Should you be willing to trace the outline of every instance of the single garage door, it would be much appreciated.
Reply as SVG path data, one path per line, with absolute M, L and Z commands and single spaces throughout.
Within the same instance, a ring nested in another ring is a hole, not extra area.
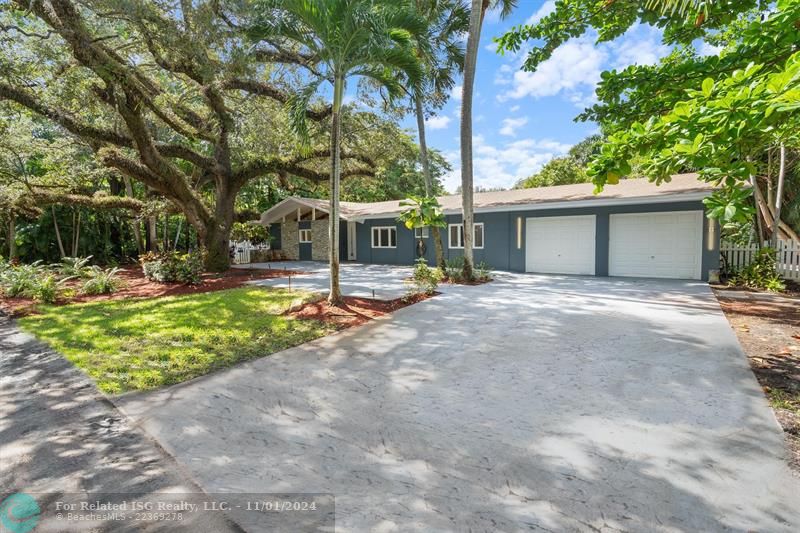
M 594 215 L 582 216 L 544 217 L 528 218 L 526 224 L 526 271 L 530 272 L 587 275 L 595 275 L 595 239 L 596 219 Z
M 630 214 L 618 214 L 610 216 L 609 275 L 616 276 L 651 277 L 685 279 L 701 279 L 701 267 L 703 215 L 702 211 L 683 211 L 677 212 Z

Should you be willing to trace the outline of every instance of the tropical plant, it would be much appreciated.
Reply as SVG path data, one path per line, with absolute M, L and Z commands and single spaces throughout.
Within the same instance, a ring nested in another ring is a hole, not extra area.
M 459 283 L 464 281 L 464 260 L 463 256 L 459 256 L 447 259 L 445 262 L 445 275 L 448 280 L 455 283 Z
M 88 295 L 92 295 L 107 294 L 115 292 L 119 289 L 122 283 L 118 276 L 119 269 L 115 268 L 103 269 L 97 266 L 93 266 L 90 270 L 86 280 L 81 287 L 81 293 Z
M 491 268 L 486 262 L 482 261 L 476 265 L 475 272 L 475 276 L 476 280 L 485 282 L 487 281 L 491 281 Z
M 745 267 L 733 273 L 729 281 L 730 285 L 766 290 L 772 292 L 782 292 L 786 288 L 785 283 L 777 271 L 776 266 L 776 251 L 768 247 L 760 249 L 753 261 Z
M 429 23 L 428 30 L 416 43 L 417 54 L 423 66 L 423 75 L 413 88 L 411 93 L 417 125 L 420 153 L 420 157 L 424 178 L 426 196 L 435 196 L 430 160 L 425 128 L 425 116 L 442 107 L 455 85 L 454 74 L 463 70 L 464 52 L 461 42 L 462 35 L 469 29 L 469 13 L 461 0 L 415 0 L 416 9 Z M 444 268 L 444 250 L 441 233 L 438 226 L 433 226 L 431 230 L 435 248 L 436 265 L 440 268 Z
M 424 197 L 413 196 L 400 202 L 400 206 L 404 208 L 398 217 L 398 221 L 402 222 L 407 229 L 415 229 L 427 227 L 435 228 L 440 228 L 447 227 L 447 222 L 441 206 L 435 197 L 426 196 Z
M 502 17 L 508 16 L 516 5 L 516 0 L 472 0 L 471 4 L 462 89 L 460 137 L 461 155 L 461 187 L 464 233 L 464 258 L 463 265 L 464 277 L 468 280 L 473 280 L 473 224 L 474 220 L 473 205 L 473 159 L 472 142 L 473 138 L 472 119 L 472 111 L 474 84 L 477 65 L 477 58 L 483 19 L 487 10 L 496 7 L 500 7 Z
M 323 83 L 329 81 L 333 86 L 331 115 L 330 158 L 329 258 L 330 278 L 329 302 L 335 305 L 340 303 L 342 298 L 339 282 L 339 244 L 340 218 L 339 201 L 341 175 L 341 125 L 343 104 L 348 78 L 367 78 L 384 89 L 392 99 L 400 96 L 403 90 L 396 74 L 401 71 L 412 84 L 421 78 L 421 68 L 414 52 L 414 37 L 424 34 L 427 26 L 425 21 L 413 11 L 407 1 L 367 0 L 260 0 L 257 20 L 251 29 L 251 37 L 258 41 L 286 40 L 300 49 L 303 57 L 313 58 L 312 78 L 310 82 L 289 101 L 291 124 L 294 131 L 304 143 L 308 143 L 309 133 L 307 111 L 312 99 Z
M 82 278 L 89 277 L 92 271 L 92 268 L 89 264 L 93 256 L 88 256 L 83 258 L 79 257 L 63 257 L 60 264 L 53 265 L 53 268 L 63 276 L 68 276 Z
M 424 258 L 420 258 L 416 260 L 413 274 L 410 280 L 407 280 L 408 290 L 408 295 L 411 296 L 422 294 L 430 295 L 434 294 L 439 284 L 444 278 L 444 274 L 442 270 L 437 267 L 430 267 Z
M 40 261 L 29 264 L 17 264 L 19 265 L 7 264 L 0 272 L 0 288 L 7 297 L 16 297 L 20 296 L 29 297 L 33 297 L 35 291 L 40 279 L 48 274 L 48 268 Z
M 65 288 L 67 283 L 73 279 L 72 277 L 59 278 L 56 274 L 48 273 L 34 278 L 32 283 L 25 295 L 45 303 L 55 303 Z

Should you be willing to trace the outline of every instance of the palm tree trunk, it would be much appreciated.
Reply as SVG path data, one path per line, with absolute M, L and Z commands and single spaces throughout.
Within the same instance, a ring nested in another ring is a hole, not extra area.
M 425 190 L 425 194 L 429 197 L 433 195 L 433 182 L 430 169 L 429 157 L 427 148 L 424 118 L 424 113 L 421 98 L 417 93 L 414 97 L 415 102 L 420 150 L 420 157 L 423 171 Z M 434 241 L 435 249 L 435 257 L 436 265 L 443 270 L 445 266 L 442 239 L 439 227 L 433 226 L 431 230 Z
M 57 243 L 59 249 L 60 257 L 61 258 L 65 257 L 66 255 L 62 239 L 54 205 L 51 205 L 51 210 L 53 219 L 54 227 Z
M 339 207 L 339 194 L 341 171 L 340 149 L 341 121 L 340 113 L 344 90 L 344 79 L 336 75 L 334 82 L 334 90 L 332 114 L 331 141 L 330 205 L 329 216 L 329 252 L 330 284 L 328 301 L 331 306 L 341 304 L 342 298 L 339 281 L 339 228 L 340 224 Z
M 786 155 L 785 144 L 780 144 L 780 156 L 778 177 L 775 195 L 775 202 L 774 217 L 772 226 L 771 245 L 772 249 L 777 249 L 778 241 L 780 233 L 781 209 L 782 205 L 786 166 Z
M 466 49 L 462 95 L 460 138 L 461 152 L 462 196 L 464 260 L 463 273 L 466 280 L 474 279 L 473 268 L 473 172 L 472 147 L 472 106 L 474 83 L 483 14 L 483 0 L 471 0 L 470 26 Z

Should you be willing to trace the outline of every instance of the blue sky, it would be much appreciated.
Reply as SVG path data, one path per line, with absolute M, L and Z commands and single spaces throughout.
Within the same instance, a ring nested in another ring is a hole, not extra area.
M 484 24 L 476 77 L 473 116 L 474 146 L 474 179 L 476 186 L 510 188 L 519 179 L 535 172 L 551 158 L 564 154 L 571 146 L 597 130 L 597 124 L 573 122 L 574 117 L 594 101 L 594 89 L 603 70 L 623 68 L 632 64 L 653 64 L 671 50 L 662 44 L 660 31 L 646 26 L 637 26 L 612 43 L 596 44 L 591 37 L 570 40 L 534 73 L 521 72 L 519 68 L 524 58 L 524 49 L 520 54 L 501 56 L 495 53 L 492 39 L 513 26 L 539 18 L 553 9 L 553 0 L 528 0 L 508 18 L 502 21 L 495 12 L 488 15 Z M 427 120 L 428 145 L 443 152 L 455 169 L 444 178 L 446 189 L 452 193 L 460 183 L 459 146 L 460 81 L 452 98 L 438 115 Z M 404 125 L 415 132 L 415 124 L 411 116 Z

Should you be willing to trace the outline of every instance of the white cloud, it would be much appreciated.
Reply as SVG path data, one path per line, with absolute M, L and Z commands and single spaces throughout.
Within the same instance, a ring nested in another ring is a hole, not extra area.
M 451 117 L 444 115 L 438 116 L 432 116 L 425 120 L 426 127 L 431 130 L 444 129 L 448 127 L 451 121 Z
M 540 7 L 533 15 L 526 20 L 526 25 L 531 25 L 535 24 L 540 20 L 551 13 L 555 10 L 555 0 L 549 0 L 540 6 Z
M 482 135 L 473 137 L 473 151 L 474 185 L 489 188 L 510 188 L 520 179 L 529 176 L 537 171 L 548 161 L 567 152 L 570 145 L 547 139 L 526 139 L 516 140 L 497 145 L 488 144 Z M 454 192 L 461 182 L 460 165 L 460 152 L 450 151 L 443 154 L 451 163 L 454 169 L 443 177 L 443 181 L 447 191 Z
M 712 55 L 717 56 L 725 47 L 710 44 L 704 41 L 699 44 L 701 45 L 696 47 L 698 54 L 704 56 L 710 56 Z
M 502 135 L 508 136 L 512 136 L 512 137 L 516 135 L 516 130 L 528 123 L 528 118 L 524 117 L 518 118 L 507 118 L 502 121 L 502 126 L 499 132 Z
M 512 112 L 517 112 L 522 107 L 519 105 L 515 105 L 510 108 L 511 113 Z
M 463 86 L 461 85 L 457 85 L 452 88 L 451 93 L 451 98 L 457 101 L 461 101 L 462 100 L 462 96 Z
M 587 91 L 593 92 L 608 56 L 604 50 L 595 46 L 590 39 L 589 38 L 571 39 L 555 51 L 550 59 L 542 63 L 535 72 L 516 71 L 510 79 L 512 86 L 509 90 L 497 96 L 499 101 L 528 97 L 539 98 L 556 95 L 563 92 L 569 96 Z
M 498 48 L 498 44 L 494 41 L 483 47 L 485 50 L 492 53 L 496 53 Z
M 615 41 L 604 46 L 608 47 L 613 60 L 610 65 L 616 69 L 622 69 L 633 64 L 642 65 L 650 65 L 655 64 L 662 58 L 670 53 L 670 47 L 662 44 L 662 35 L 660 31 L 651 27 L 640 24 L 631 28 L 621 37 Z

